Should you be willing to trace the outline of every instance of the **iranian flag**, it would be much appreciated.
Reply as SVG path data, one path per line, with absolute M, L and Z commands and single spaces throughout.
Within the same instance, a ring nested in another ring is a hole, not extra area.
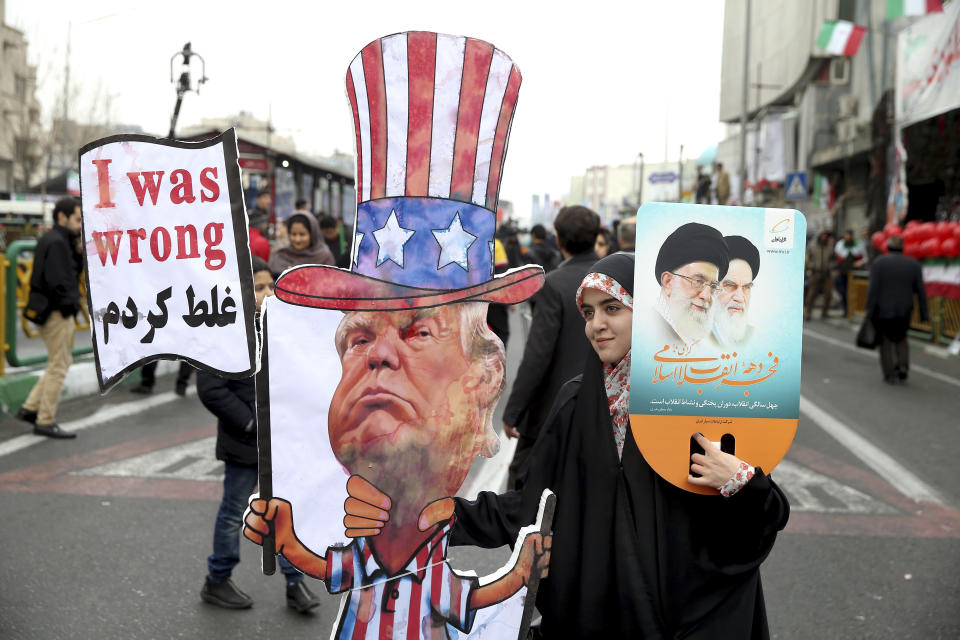
M 839 20 L 826 22 L 821 29 L 816 42 L 817 46 L 831 55 L 852 57 L 856 54 L 864 35 L 866 28 L 848 21 Z
M 814 200 L 819 207 L 828 210 L 832 210 L 834 203 L 834 195 L 833 190 L 829 181 L 825 176 L 818 174 L 815 179 L 814 186 Z
M 929 297 L 941 297 L 955 299 L 960 299 L 960 259 L 940 259 L 923 260 L 923 275 L 926 292 Z
M 941 0 L 887 0 L 887 19 L 892 20 L 899 17 L 908 16 L 919 16 L 943 11 Z

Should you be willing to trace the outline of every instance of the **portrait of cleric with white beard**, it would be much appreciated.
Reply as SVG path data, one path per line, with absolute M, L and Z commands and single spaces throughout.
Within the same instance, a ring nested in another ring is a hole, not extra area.
M 655 278 L 660 286 L 659 294 L 654 306 L 654 317 L 649 326 L 656 332 L 660 344 L 679 348 L 696 346 L 707 339 L 711 333 L 722 287 L 721 280 L 726 277 L 730 258 L 730 251 L 722 234 L 711 226 L 698 223 L 688 223 L 679 227 L 668 236 L 661 246 L 655 265 Z
M 729 249 L 729 266 L 726 274 L 721 280 L 721 290 L 715 301 L 714 321 L 712 335 L 718 346 L 723 348 L 744 346 L 754 332 L 754 328 L 750 323 L 750 309 L 752 292 L 759 269 L 760 255 L 756 246 L 744 236 L 733 235 L 724 237 Z

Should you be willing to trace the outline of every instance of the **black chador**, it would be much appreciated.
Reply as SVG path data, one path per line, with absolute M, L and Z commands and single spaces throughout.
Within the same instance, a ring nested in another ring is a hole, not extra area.
M 534 522 L 542 490 L 549 487 L 557 496 L 549 577 L 540 582 L 536 605 L 543 616 L 542 629 L 547 637 L 610 638 L 616 637 L 722 639 L 768 638 L 768 632 L 759 569 L 788 518 L 789 506 L 779 487 L 761 470 L 731 498 L 694 494 L 678 488 L 659 477 L 644 459 L 628 428 L 622 459 L 618 458 L 600 358 L 591 350 L 583 374 L 563 387 L 531 454 L 522 491 L 502 495 L 483 491 L 474 502 L 456 499 L 457 524 L 450 542 L 492 548 L 514 543 L 521 527 Z M 633 283 L 632 274 L 610 273 L 619 283 Z

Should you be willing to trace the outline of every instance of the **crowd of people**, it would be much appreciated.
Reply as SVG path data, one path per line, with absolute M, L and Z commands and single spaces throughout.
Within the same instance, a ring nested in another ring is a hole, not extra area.
M 509 470 L 508 493 L 482 492 L 476 501 L 452 500 L 447 508 L 459 521 L 451 543 L 495 547 L 514 541 L 520 528 L 533 520 L 543 488 L 551 488 L 561 496 L 553 536 L 554 561 L 538 602 L 547 634 L 574 629 L 583 638 L 642 632 L 650 637 L 768 637 L 758 569 L 788 517 L 789 506 L 781 490 L 763 471 L 699 438 L 704 453 L 692 455 L 690 482 L 711 487 L 726 498 L 711 503 L 671 485 L 655 474 L 639 451 L 628 424 L 636 218 L 626 218 L 607 230 L 596 213 L 584 206 L 566 206 L 555 217 L 552 234 L 543 224 L 531 227 L 528 241 L 509 223 L 500 228 L 494 247 L 494 268 L 500 272 L 526 264 L 540 264 L 546 273 L 544 285 L 530 300 L 533 318 L 521 362 L 503 412 L 503 434 L 519 441 Z M 908 378 L 906 332 L 917 295 L 923 319 L 927 312 L 920 266 L 891 239 L 889 255 L 875 256 L 848 230 L 838 242 L 826 231 L 811 240 L 807 250 L 805 316 L 808 320 L 820 294 L 825 317 L 835 287 L 845 307 L 849 272 L 871 267 L 867 311 L 880 336 L 882 370 L 888 384 Z M 49 355 L 47 367 L 16 416 L 33 425 L 34 433 L 53 438 L 75 437 L 55 423 L 57 401 L 70 358 L 73 317 L 80 309 L 79 276 L 83 268 L 80 204 L 66 197 L 54 206 L 55 226 L 38 243 L 25 316 L 39 327 Z M 223 494 L 214 525 L 213 546 L 201 595 L 203 601 L 226 608 L 248 608 L 253 601 L 232 582 L 246 500 L 257 484 L 256 409 L 253 379 L 226 380 L 202 371 L 196 381 L 201 402 L 217 417 L 216 457 L 225 463 Z M 302 264 L 349 267 L 353 232 L 338 219 L 312 213 L 303 201 L 270 235 L 270 194 L 262 193 L 248 215 L 257 309 L 271 293 L 279 273 Z M 288 606 L 304 613 L 320 604 L 297 569 L 281 558 Z M 508 307 L 491 303 L 487 323 L 506 345 L 509 336 Z M 190 368 L 178 375 L 177 390 L 183 396 Z M 139 388 L 153 387 L 153 371 L 146 371 Z M 735 521 L 735 528 L 714 526 Z M 598 534 L 605 544 L 594 548 Z
M 850 274 L 855 270 L 867 269 L 876 255 L 874 248 L 865 240 L 866 230 L 861 234 L 860 240 L 856 238 L 853 230 L 847 229 L 838 241 L 833 233 L 827 230 L 822 231 L 809 241 L 807 247 L 805 269 L 805 291 L 804 320 L 810 320 L 817 298 L 822 296 L 822 318 L 829 317 L 834 290 L 839 295 L 842 317 L 849 317 L 848 288 Z

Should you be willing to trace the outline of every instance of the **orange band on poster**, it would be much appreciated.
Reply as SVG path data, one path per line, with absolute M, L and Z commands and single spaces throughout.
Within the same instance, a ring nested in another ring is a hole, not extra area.
M 734 455 L 753 466 L 760 466 L 766 474 L 773 469 L 785 455 L 796 433 L 798 419 L 780 418 L 718 417 L 632 414 L 630 420 L 633 435 L 644 457 L 656 473 L 672 484 L 687 491 L 707 495 L 718 495 L 717 489 L 689 484 L 687 480 L 690 466 L 690 440 L 692 435 L 699 432 L 713 442 L 720 442 L 725 434 L 732 434 L 735 439 Z

